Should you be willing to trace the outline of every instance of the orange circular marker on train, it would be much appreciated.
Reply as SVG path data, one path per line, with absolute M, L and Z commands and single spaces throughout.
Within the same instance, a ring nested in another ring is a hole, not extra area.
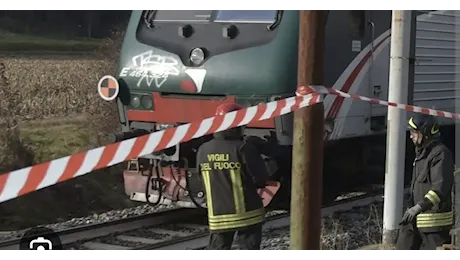
M 103 99 L 107 101 L 111 101 L 115 99 L 118 95 L 119 91 L 119 86 L 118 82 L 113 76 L 107 75 L 101 78 L 98 84 L 98 90 L 99 94 L 102 98 Z

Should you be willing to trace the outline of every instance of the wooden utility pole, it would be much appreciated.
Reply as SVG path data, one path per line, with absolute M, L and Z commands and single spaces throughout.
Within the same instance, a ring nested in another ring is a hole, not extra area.
M 323 142 L 324 134 L 324 107 L 322 102 L 317 104 L 303 108 L 294 112 L 294 129 L 292 159 L 291 217 L 290 246 L 292 250 L 302 250 L 306 249 L 315 250 L 320 250 L 321 211 L 322 199 Z M 325 20 L 324 11 L 300 11 L 298 58 L 298 86 L 319 85 L 323 83 Z M 308 94 L 305 90 L 300 93 Z

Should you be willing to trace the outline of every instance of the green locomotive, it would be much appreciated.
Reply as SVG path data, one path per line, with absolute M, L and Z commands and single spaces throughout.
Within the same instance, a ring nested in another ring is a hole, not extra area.
M 114 135 L 114 142 L 213 116 L 216 107 L 223 103 L 234 102 L 245 106 L 249 106 L 293 96 L 296 89 L 299 22 L 299 11 L 267 10 L 263 11 L 197 10 L 174 11 L 166 10 L 133 11 L 127 29 L 116 75 L 120 88 L 117 100 L 122 133 Z M 387 100 L 391 11 L 328 11 L 326 21 L 326 36 L 324 74 L 324 85 L 365 96 Z M 324 101 L 326 122 L 325 129 L 324 202 L 330 202 L 346 187 L 383 179 L 385 154 L 386 108 L 368 103 L 327 96 Z M 173 204 L 183 207 L 199 207 L 205 204 L 205 196 L 199 175 L 195 169 L 195 153 L 197 148 L 211 136 L 205 136 L 130 162 L 124 174 L 126 192 L 132 200 L 161 204 Z M 292 126 L 292 113 L 274 119 L 248 124 L 246 135 L 257 136 L 263 141 L 263 151 L 272 179 L 281 183 L 281 188 L 275 197 L 281 201 L 289 197 L 291 164 Z M 454 21 L 447 11 L 420 12 L 417 18 L 417 36 L 429 35 L 421 40 L 431 44 L 437 40 L 443 45 L 443 27 Z M 431 74 L 427 73 L 437 60 L 419 62 L 416 68 L 414 88 L 422 90 L 432 84 L 433 88 L 444 89 L 446 84 L 429 78 Z M 414 94 L 415 105 L 453 111 L 454 107 L 452 100 L 429 99 L 426 93 Z M 429 50 L 422 47 L 417 53 L 429 55 L 440 50 Z M 444 52 L 454 51 L 454 47 L 446 46 Z M 432 27 L 439 21 L 445 21 L 443 26 Z M 420 81 L 429 79 L 434 83 L 416 83 Z M 440 124 L 452 124 L 447 121 Z

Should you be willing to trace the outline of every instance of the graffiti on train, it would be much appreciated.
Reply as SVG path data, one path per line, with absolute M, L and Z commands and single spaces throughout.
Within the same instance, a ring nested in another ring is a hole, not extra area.
M 132 66 L 122 68 L 120 72 L 119 77 L 132 77 L 138 79 L 137 83 L 137 87 L 140 87 L 143 83 L 150 87 L 155 86 L 159 88 L 167 81 L 170 76 L 177 76 L 180 74 L 179 63 L 174 57 L 156 54 L 152 51 L 148 51 L 141 54 L 137 55 L 132 58 Z

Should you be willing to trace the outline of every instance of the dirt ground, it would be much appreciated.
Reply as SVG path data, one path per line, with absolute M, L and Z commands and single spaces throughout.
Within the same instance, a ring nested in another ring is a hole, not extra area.
M 118 130 L 118 120 L 115 104 L 104 101 L 98 96 L 96 85 L 101 76 L 109 74 L 113 75 L 117 59 L 106 54 L 103 58 L 79 59 L 61 58 L 57 59 L 41 58 L 0 58 L 0 174 L 9 171 L 58 158 L 106 144 L 105 134 Z M 103 169 L 51 187 L 0 204 L 0 231 L 31 227 L 31 226 L 65 220 L 72 218 L 135 205 L 133 202 L 129 201 L 123 190 L 122 164 L 107 169 Z

